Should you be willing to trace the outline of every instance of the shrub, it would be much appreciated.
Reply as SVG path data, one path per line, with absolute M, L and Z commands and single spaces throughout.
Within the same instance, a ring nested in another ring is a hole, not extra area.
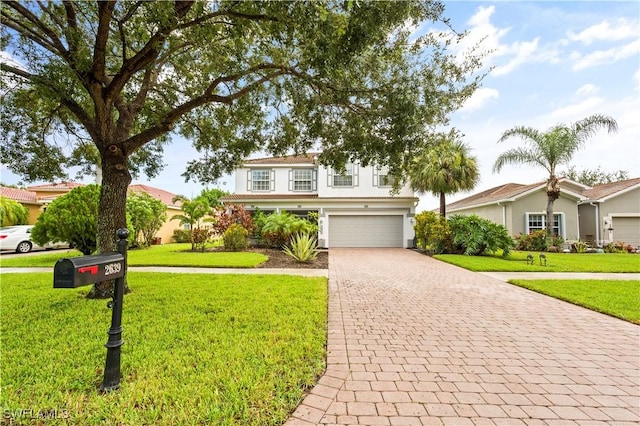
M 515 239 L 516 243 L 516 249 L 524 251 L 544 251 L 547 249 L 546 230 L 540 230 L 536 231 L 533 231 L 528 234 L 522 234 L 518 235 Z
M 207 244 L 212 236 L 211 228 L 198 227 L 191 230 L 192 240 L 191 238 L 192 247 L 196 250 L 203 252 L 205 249 Z
M 254 228 L 250 235 L 254 239 L 257 246 L 261 247 L 265 246 L 265 242 L 263 241 L 262 232 L 263 227 L 266 220 L 268 216 L 262 211 L 257 208 L 254 212 L 252 217 L 253 219 Z
M 262 237 L 265 243 L 271 247 L 284 247 L 289 241 L 292 235 L 296 233 L 310 233 L 314 231 L 314 226 L 308 221 L 285 211 L 281 211 L 283 212 L 270 214 L 265 220 L 262 229 Z
M 416 238 L 416 246 L 424 250 L 428 250 L 438 254 L 448 252 L 451 246 L 449 226 L 445 218 L 430 211 L 423 211 L 415 216 L 415 223 L 414 227 Z
M 241 205 L 231 204 L 232 205 L 219 206 L 214 209 L 212 213 L 213 218 L 210 220 L 213 225 L 214 232 L 220 235 L 224 235 L 225 231 L 231 226 L 235 224 L 239 224 L 249 232 L 254 230 L 255 226 L 250 212 Z
M 288 255 L 300 262 L 308 262 L 317 259 L 317 240 L 308 233 L 296 233 L 291 239 L 288 245 L 284 246 L 283 251 Z
M 190 243 L 191 241 L 191 232 L 190 230 L 180 229 L 175 229 L 172 236 L 173 240 L 177 243 Z
M 249 233 L 242 225 L 238 224 L 233 224 L 228 227 L 223 236 L 224 246 L 226 250 L 239 251 L 245 249 L 248 245 L 247 238 Z
M 513 239 L 509 236 L 505 227 L 474 215 L 465 216 L 461 215 L 454 215 L 449 220 L 449 225 L 451 232 L 451 236 L 453 251 L 467 255 L 480 255 L 486 253 L 492 253 L 502 249 L 503 256 L 507 256 L 514 245 Z

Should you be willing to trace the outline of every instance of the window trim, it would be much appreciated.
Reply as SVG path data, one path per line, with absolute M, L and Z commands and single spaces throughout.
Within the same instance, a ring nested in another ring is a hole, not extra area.
M 249 169 L 247 173 L 247 190 L 250 192 L 270 192 L 275 190 L 275 171 L 271 169 L 253 168 L 255 169 Z M 258 180 L 254 179 L 254 172 L 268 173 L 268 179 L 260 179 Z M 255 182 L 268 182 L 268 189 L 255 189 Z
M 525 212 L 525 234 L 529 234 L 534 231 L 539 230 L 538 228 L 531 229 L 529 225 L 531 216 L 542 216 L 542 230 L 546 230 L 546 212 Z M 554 221 L 558 221 L 558 235 L 564 239 L 566 239 L 566 216 L 564 212 L 554 212 Z
M 328 174 L 328 186 L 336 188 L 353 188 L 359 186 L 358 165 L 351 163 L 347 163 L 345 166 L 345 174 L 337 174 L 332 168 Z M 347 177 L 351 176 L 351 184 L 347 185 L 339 184 L 341 185 L 336 185 L 335 177 Z M 349 168 L 351 168 L 351 173 L 349 173 Z
M 295 168 L 289 170 L 289 191 L 296 192 L 310 192 L 317 191 L 317 173 L 315 169 L 307 168 Z M 296 179 L 296 172 L 300 172 L 302 171 L 309 172 L 311 178 L 307 179 Z M 296 182 L 309 182 L 309 189 L 296 189 Z

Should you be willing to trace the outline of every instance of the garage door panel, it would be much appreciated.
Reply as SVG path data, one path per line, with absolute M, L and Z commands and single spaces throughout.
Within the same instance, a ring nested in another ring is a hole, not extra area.
M 613 217 L 614 241 L 620 241 L 633 246 L 636 247 L 640 246 L 640 218 L 634 217 Z
M 339 215 L 329 216 L 329 247 L 403 247 L 403 216 L 399 215 L 365 215 L 357 216 Z

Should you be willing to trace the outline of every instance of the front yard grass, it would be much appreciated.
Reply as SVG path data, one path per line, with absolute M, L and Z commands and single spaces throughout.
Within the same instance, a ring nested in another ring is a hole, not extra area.
M 505 258 L 500 255 L 468 256 L 463 255 L 443 254 L 432 256 L 436 259 L 459 266 L 463 268 L 478 272 L 640 272 L 640 255 L 623 253 L 603 253 L 599 254 L 593 253 L 586 254 L 568 253 L 545 253 L 547 259 L 546 266 L 540 265 L 539 253 L 533 251 L 534 264 L 529 266 L 526 262 L 526 257 L 529 252 L 515 251 Z
M 191 245 L 187 244 L 169 244 L 152 246 L 147 249 L 136 249 L 128 251 L 128 266 L 166 266 L 232 268 L 253 268 L 268 260 L 267 256 L 259 253 L 249 252 L 225 252 L 221 251 L 211 252 L 189 252 Z M 0 266 L 5 267 L 53 267 L 56 261 L 61 258 L 80 256 L 80 252 L 76 250 L 42 252 L 44 253 L 40 255 L 18 256 L 7 258 L 0 258 Z
M 107 300 L 88 300 L 83 297 L 89 287 L 73 290 L 53 289 L 51 273 L 2 275 L 2 297 L 0 301 L 2 365 L 0 406 L 5 414 L 26 415 L 57 412 L 68 417 L 53 424 L 111 425 L 162 424 L 273 425 L 284 423 L 325 367 L 325 352 L 327 295 L 325 278 L 307 278 L 291 276 L 129 273 L 129 284 L 133 292 L 125 296 L 123 311 L 122 384 L 118 391 L 100 394 L 97 389 L 102 381 L 106 352 L 105 345 L 112 312 L 106 308 Z M 30 418 L 18 418 L 16 424 L 29 424 Z
M 578 305 L 632 322 L 640 324 L 640 285 L 637 281 L 615 280 L 509 280 L 510 283 Z

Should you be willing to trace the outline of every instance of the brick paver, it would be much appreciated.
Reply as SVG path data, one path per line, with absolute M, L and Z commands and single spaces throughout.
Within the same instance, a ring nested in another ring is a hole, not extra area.
M 312 424 L 365 425 L 531 425 L 582 424 L 637 425 L 640 421 L 640 326 L 585 309 L 440 262 L 409 250 L 399 249 L 332 249 L 329 264 L 329 301 L 327 371 L 287 422 L 287 426 Z

